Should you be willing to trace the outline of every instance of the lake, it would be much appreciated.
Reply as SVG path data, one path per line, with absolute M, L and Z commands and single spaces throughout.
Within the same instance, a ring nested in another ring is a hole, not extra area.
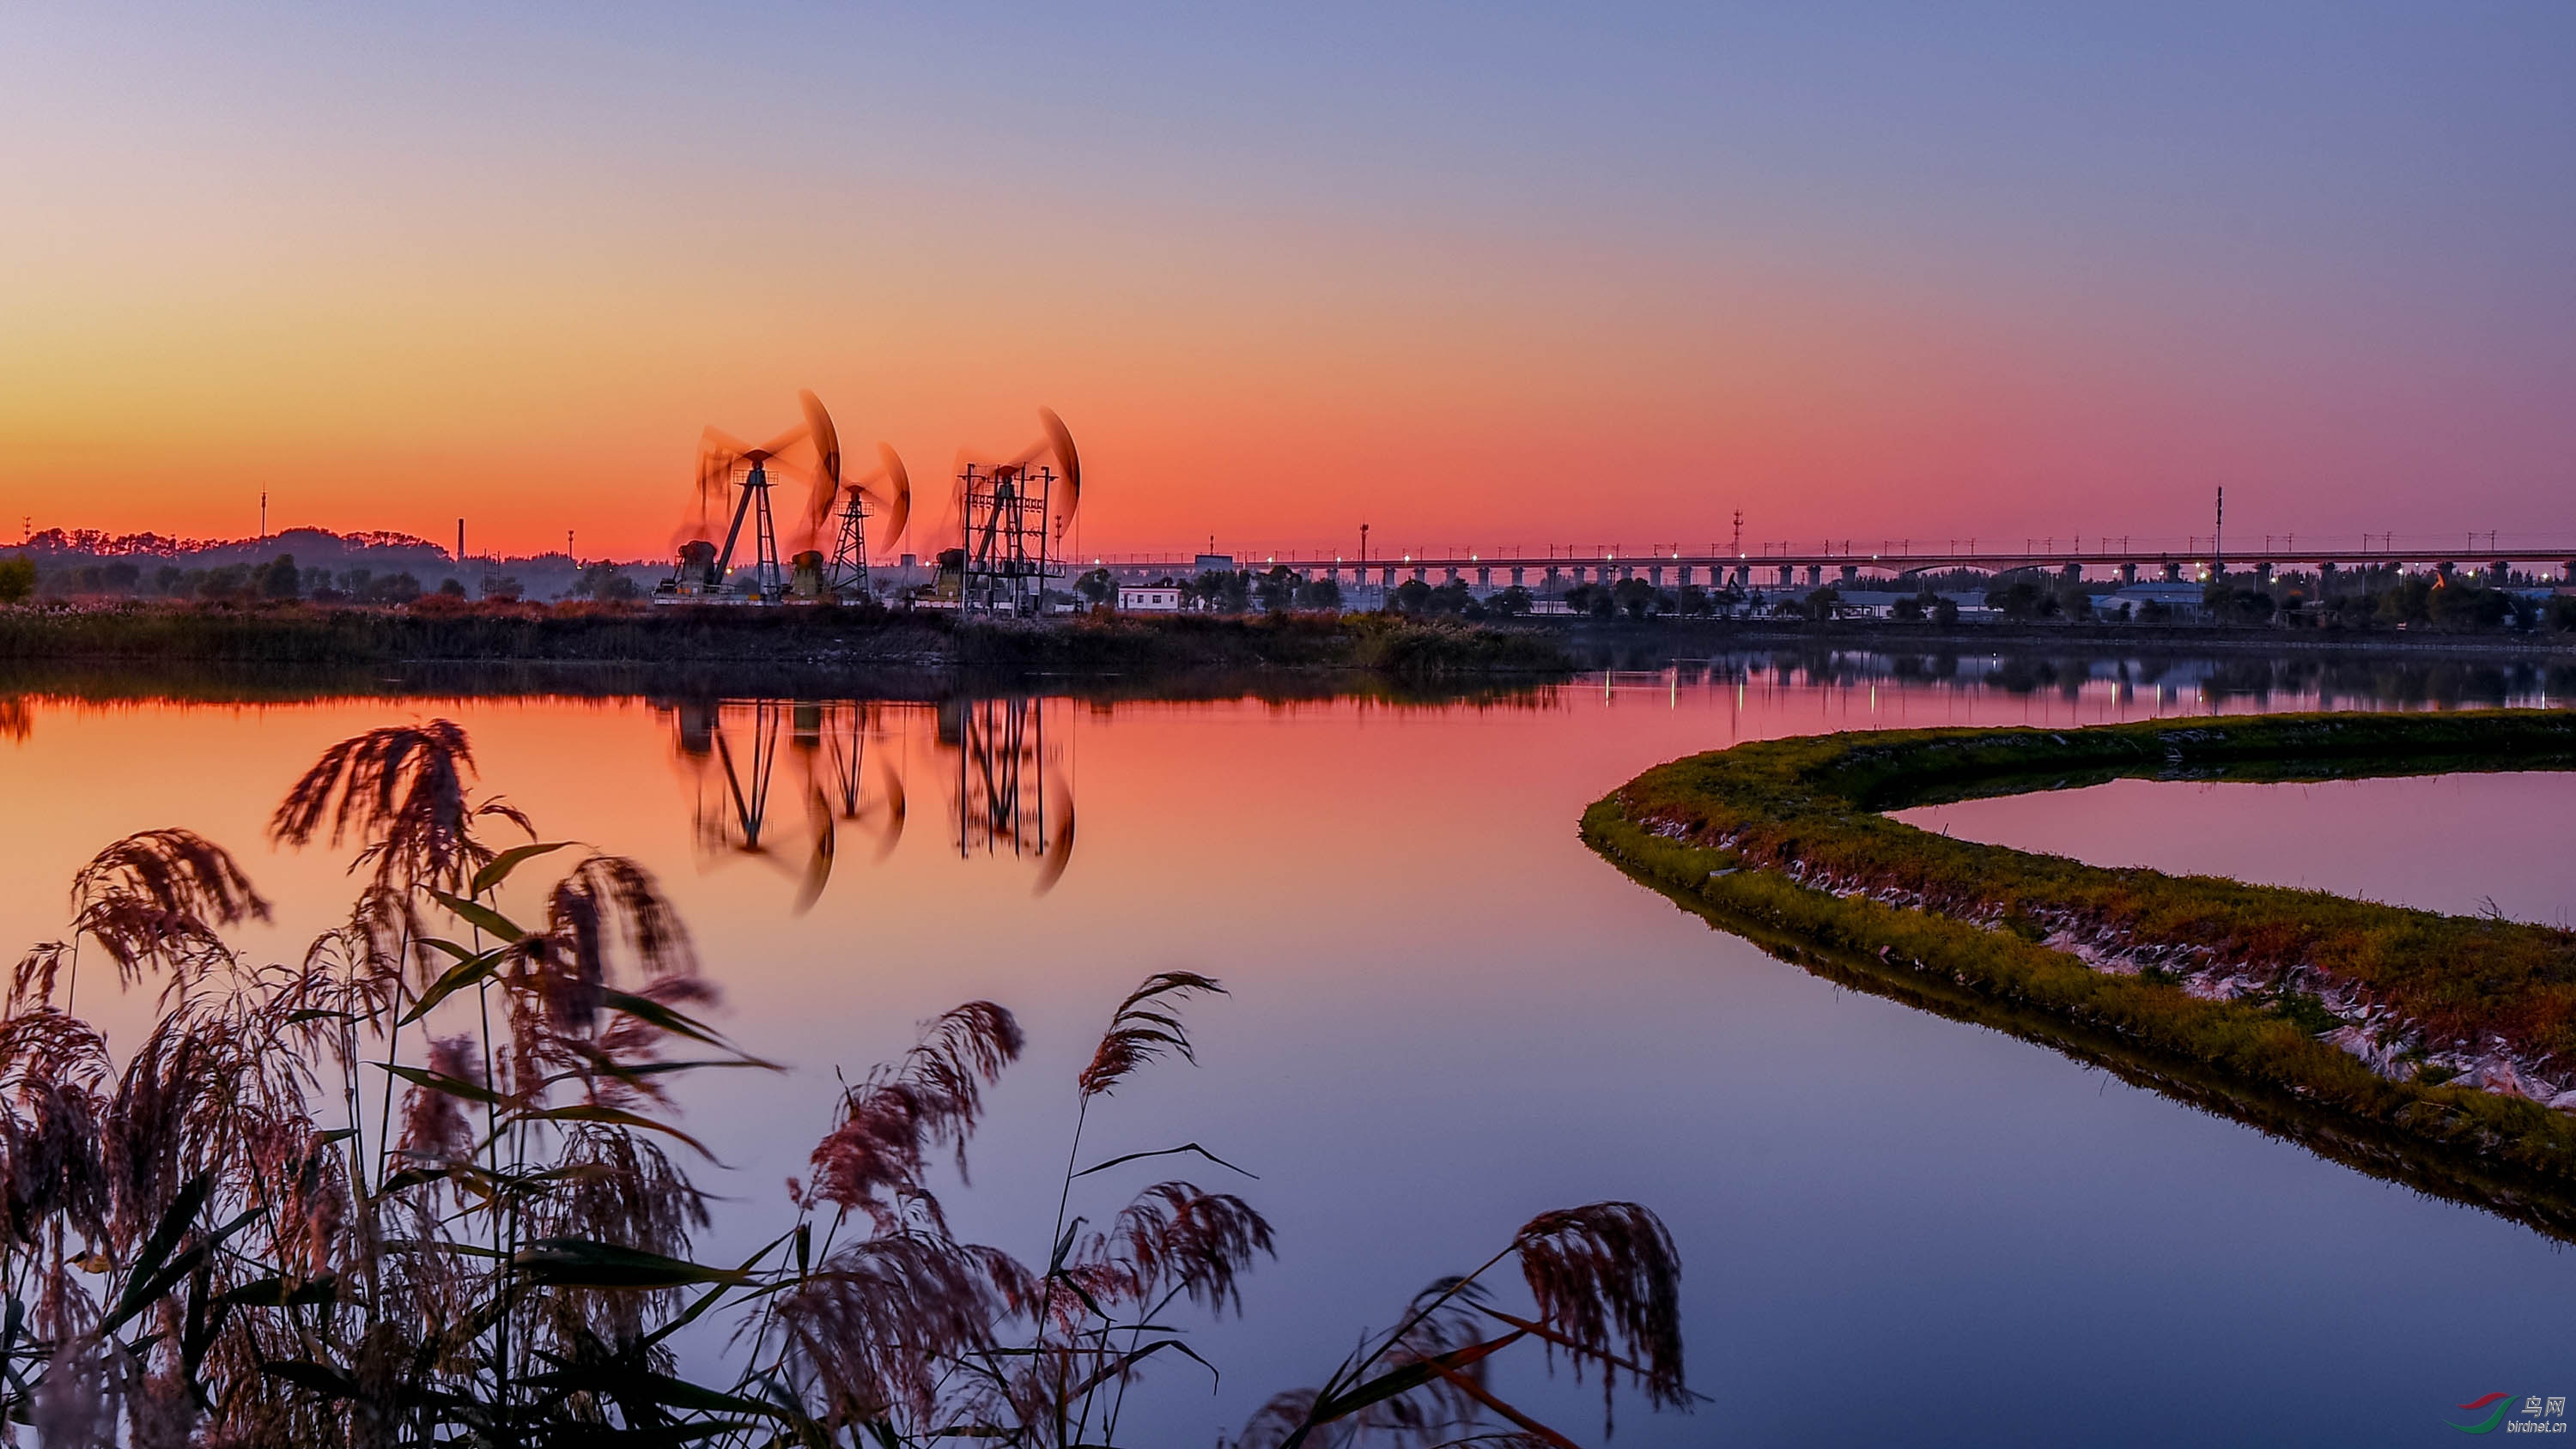
M 1275 1391 L 1319 1382 L 1365 1325 L 1386 1325 L 1418 1286 L 1483 1261 L 1539 1210 L 1616 1197 L 1656 1208 L 1681 1247 L 1690 1379 L 1713 1402 L 1687 1418 L 1620 1402 L 1616 1443 L 2441 1442 L 2454 1406 L 2491 1392 L 2568 1394 L 2576 1267 L 2561 1246 L 2495 1215 L 2417 1195 L 2020 1041 L 1837 988 L 1687 915 L 1595 858 L 1574 836 L 1581 807 L 1653 763 L 1742 740 L 1835 730 L 1961 724 L 2072 725 L 2217 710 L 2560 703 L 2553 679 L 2514 667 L 2182 661 L 1743 656 L 1472 699 L 806 701 L 695 695 L 435 695 L 198 702 L 29 694 L 0 707 L 0 775 L 14 828 L 0 838 L 0 940 L 58 936 L 70 874 L 98 847 L 134 829 L 183 824 L 235 848 L 280 917 L 254 944 L 285 958 L 346 908 L 342 857 L 271 851 L 261 831 L 284 789 L 327 744 L 374 725 L 447 716 L 472 732 L 484 783 L 561 837 L 633 855 L 658 874 L 689 920 L 733 1038 L 787 1073 L 704 1073 L 681 1090 L 686 1124 L 724 1161 L 697 1176 L 724 1197 L 700 1257 L 740 1256 L 789 1220 L 783 1185 L 833 1119 L 836 1067 L 854 1077 L 908 1045 L 918 1021 L 973 997 L 1010 1006 L 1030 1034 L 947 1208 L 959 1232 L 1042 1260 L 1074 1113 L 1072 1083 L 1117 998 L 1151 970 L 1184 967 L 1222 977 L 1232 995 L 1190 1009 L 1201 1062 L 1150 1065 L 1092 1111 L 1086 1160 L 1198 1141 L 1259 1179 L 1168 1158 L 1087 1178 L 1075 1209 L 1103 1219 L 1156 1168 L 1247 1196 L 1278 1229 L 1279 1257 L 1248 1279 L 1244 1316 L 1193 1333 L 1223 1379 L 1177 1362 L 1150 1377 L 1142 1443 L 1209 1444 Z M 2571 912 L 2566 872 L 2528 868 L 2569 814 L 2568 776 L 2301 787 L 2149 785 L 1942 808 L 1956 834 L 2170 868 L 2205 838 L 2258 878 L 2560 922 Z M 1598 1386 L 1537 1382 L 1534 1359 L 1497 1383 L 1587 1442 L 1601 1430 Z M 149 1003 L 84 982 L 82 1008 L 129 1043 Z

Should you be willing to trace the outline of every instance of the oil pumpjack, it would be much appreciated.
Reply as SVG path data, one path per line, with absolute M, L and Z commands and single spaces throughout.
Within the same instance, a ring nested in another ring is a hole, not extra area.
M 712 506 L 731 495 L 731 521 L 721 548 L 703 535 L 681 545 L 673 575 L 655 588 L 654 603 L 717 603 L 762 605 L 862 596 L 867 590 L 866 521 L 871 505 L 890 525 L 882 542 L 890 543 L 903 532 L 911 494 L 902 464 L 891 448 L 880 446 L 881 469 L 850 487 L 843 500 L 842 460 L 835 424 L 814 392 L 800 393 L 805 423 L 755 447 L 710 427 L 701 441 L 697 484 L 702 527 Z M 832 559 L 810 546 L 795 556 L 793 573 L 782 565 L 779 533 L 770 493 L 776 482 L 802 474 L 809 481 L 812 500 L 805 523 L 807 536 L 817 536 L 832 522 L 835 502 L 843 503 Z M 749 527 L 749 563 L 742 577 L 733 577 L 737 552 Z
M 941 560 L 941 593 L 953 591 L 959 608 L 980 613 L 1033 614 L 1042 611 L 1053 583 L 1066 571 L 1058 549 L 1080 501 L 1081 477 L 1079 457 L 1068 429 L 1051 410 L 1039 410 L 1046 437 L 1014 459 L 986 467 L 969 461 L 958 476 L 957 510 L 962 532 L 951 575 L 948 557 Z M 1052 463 L 1038 461 L 1051 453 Z

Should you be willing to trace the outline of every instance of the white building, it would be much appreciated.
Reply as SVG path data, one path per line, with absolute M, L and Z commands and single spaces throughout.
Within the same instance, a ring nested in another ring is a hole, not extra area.
M 1118 607 L 1121 611 L 1138 612 L 1177 612 L 1181 607 L 1181 592 L 1175 585 L 1121 585 L 1118 592 Z

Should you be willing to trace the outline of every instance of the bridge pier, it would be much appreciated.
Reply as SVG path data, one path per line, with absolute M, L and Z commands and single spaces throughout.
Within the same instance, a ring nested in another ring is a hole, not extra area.
M 1558 567 L 1554 565 L 1549 565 L 1544 569 L 1542 591 L 1549 593 L 1558 592 L 1559 572 Z
M 1391 588 L 1395 585 L 1397 570 L 1392 566 L 1386 566 L 1381 569 L 1381 588 Z
M 2121 564 L 2120 577 L 2123 586 L 2134 585 L 2137 578 L 2137 565 L 2133 562 Z
M 1848 585 L 1858 582 L 1859 566 L 1852 564 L 1841 565 L 1841 582 Z
M 2562 582 L 2571 585 L 2576 585 L 2576 560 L 2569 560 L 2562 566 Z
M 1490 587 L 1491 579 L 1491 568 L 1483 566 L 1479 566 L 1475 569 L 1476 583 L 1479 587 Z
M 2510 576 L 2509 561 L 2498 560 L 2491 567 L 2490 587 L 2499 589 L 2506 586 Z
M 1663 565 L 1658 564 L 1650 566 L 1648 578 L 1649 584 L 1659 589 L 1662 584 Z
M 1455 583 L 1460 580 L 1460 571 L 1455 565 L 1445 567 L 1445 577 L 1444 582 Z
M 1740 563 L 1735 567 L 1733 582 L 1738 589 L 1749 589 L 1751 585 L 1751 570 L 1749 564 Z M 2576 562 L 2571 562 L 2570 567 L 2571 571 L 2576 571 Z
M 2256 576 L 2261 583 L 2268 585 L 2273 577 L 2274 565 L 2270 562 L 2266 561 L 2257 563 L 2255 570 Z
M 1778 565 L 1778 586 L 1784 588 L 1792 587 L 1794 583 L 1794 567 L 1787 564 Z
M 2183 565 L 2175 562 L 2168 562 L 2163 565 L 2163 580 L 2167 582 L 2181 582 Z
M 1821 587 L 1823 582 L 1823 569 L 1821 564 L 1810 564 L 1808 568 L 1807 586 L 1811 588 Z

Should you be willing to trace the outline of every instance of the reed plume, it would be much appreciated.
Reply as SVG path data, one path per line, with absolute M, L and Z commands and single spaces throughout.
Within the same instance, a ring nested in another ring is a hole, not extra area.
M 1110 1229 L 1086 1239 L 1070 1260 L 1070 1273 L 1083 1286 L 1090 1305 L 1122 1301 L 1157 1308 L 1179 1295 L 1218 1316 L 1230 1306 L 1240 1312 L 1240 1280 L 1260 1254 L 1275 1256 L 1271 1228 L 1266 1220 L 1239 1196 L 1207 1193 L 1185 1180 L 1154 1183 L 1118 1213 Z M 1078 1301 L 1068 1297 L 1063 1303 L 1070 1311 Z
M 950 1427 L 942 1390 L 963 1364 L 998 1347 L 997 1330 L 1012 1314 L 1024 1310 L 1036 1288 L 1026 1269 L 1000 1250 L 955 1242 L 943 1232 L 897 1231 L 855 1243 L 830 1255 L 778 1302 L 787 1362 L 816 1392 L 816 1417 L 828 1426 L 858 1429 L 900 1417 L 925 1428 L 924 1439 Z M 987 1395 L 973 1395 L 977 1406 L 992 1401 Z
M 478 819 L 504 819 L 535 836 L 525 816 L 502 801 L 473 802 L 466 788 L 475 768 L 467 733 L 452 721 L 438 718 L 425 725 L 382 727 L 336 743 L 296 782 L 271 818 L 271 840 L 300 849 L 325 831 L 332 848 L 352 836 L 363 843 L 350 868 L 371 867 L 378 884 L 458 889 L 474 869 L 491 860 L 494 853 L 475 838 L 472 827 Z
M 149 964 L 160 963 L 180 982 L 231 957 L 219 932 L 246 919 L 269 920 L 270 908 L 229 853 L 187 829 L 160 829 L 136 833 L 106 847 L 77 873 L 72 884 L 73 937 L 89 936 L 116 962 L 121 982 L 131 986 Z M 44 966 L 21 974 L 51 986 Z
M 648 870 L 629 858 L 593 853 L 555 885 L 547 900 L 546 930 L 530 952 L 537 969 L 530 979 L 545 996 L 554 1028 L 587 1032 L 595 1026 L 603 986 L 616 977 L 620 956 L 632 971 L 647 978 L 695 974 L 697 965 L 686 928 Z
M 110 1061 L 104 1039 L 85 1023 L 45 1007 L 0 1021 L 0 1186 L 6 1186 L 0 1230 L 16 1243 L 33 1245 L 46 1225 L 59 1222 L 90 1239 L 104 1234 L 110 1187 L 102 1167 L 101 1126 Z
M 907 1205 L 936 1208 L 920 1181 L 929 1151 L 952 1146 L 962 1174 L 966 1143 L 983 1112 L 983 1090 L 1021 1053 L 1026 1039 L 1012 1014 L 994 1003 L 977 1000 L 954 1009 L 929 1024 L 898 1064 L 877 1070 L 845 1092 L 843 1121 L 818 1144 L 811 1157 L 811 1198 L 867 1213 L 884 1231 L 894 1229 Z
M 415 1083 L 405 1091 L 398 1150 L 419 1165 L 462 1162 L 473 1143 L 473 1129 L 463 1110 L 469 1093 L 486 1087 L 480 1042 L 468 1033 L 431 1040 L 424 1069 L 433 1080 Z
M 1693 1398 L 1683 1381 L 1678 1309 L 1679 1258 L 1655 1214 L 1633 1203 L 1606 1202 L 1539 1215 L 1474 1273 L 1437 1280 L 1414 1299 L 1396 1328 L 1345 1360 L 1321 1388 L 1276 1396 L 1248 1421 L 1237 1442 L 1241 1449 L 1293 1449 L 1364 1444 L 1417 1445 L 1488 1440 L 1482 1427 L 1496 1419 L 1509 1426 L 1501 1436 L 1563 1447 L 1572 1441 L 1505 1400 L 1488 1384 L 1487 1361 L 1528 1338 L 1539 1339 L 1551 1371 L 1557 1351 L 1568 1355 L 1579 1381 L 1587 1363 L 1603 1372 L 1606 1437 L 1616 1373 L 1624 1368 L 1639 1383 L 1653 1408 L 1687 1407 Z M 1536 1308 L 1530 1317 L 1499 1307 L 1481 1280 L 1486 1272 L 1516 1255 Z
M 1634 1203 L 1605 1202 L 1540 1215 L 1522 1228 L 1513 1243 L 1548 1343 L 1566 1345 L 1578 1380 L 1588 1359 L 1602 1366 L 1606 1401 L 1618 1367 L 1629 1366 L 1654 1407 L 1679 1406 L 1684 1400 L 1678 1302 L 1680 1264 L 1670 1235 L 1656 1215 Z
M 1077 1086 L 1084 1101 L 1109 1092 L 1136 1068 L 1169 1052 L 1195 1064 L 1196 1058 L 1186 1030 L 1173 1011 L 1193 994 L 1224 994 L 1224 988 L 1214 979 L 1189 971 L 1165 971 L 1150 976 L 1120 1003 L 1091 1063 L 1081 1072 Z

